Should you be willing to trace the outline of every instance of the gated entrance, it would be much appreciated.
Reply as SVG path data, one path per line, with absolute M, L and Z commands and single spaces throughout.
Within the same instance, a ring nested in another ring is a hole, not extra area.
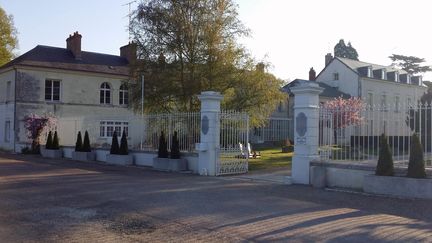
M 249 118 L 246 113 L 227 111 L 223 111 L 219 113 L 220 133 L 220 145 L 217 153 L 216 166 L 216 174 L 221 175 L 236 174 L 247 173 L 248 169 L 248 159 L 251 153 L 248 146 L 249 140 Z

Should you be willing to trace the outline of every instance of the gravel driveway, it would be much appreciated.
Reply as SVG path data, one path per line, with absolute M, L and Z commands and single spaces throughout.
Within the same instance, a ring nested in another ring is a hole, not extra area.
M 400 199 L 371 196 L 360 194 L 315 189 L 305 186 L 290 186 L 246 179 L 238 177 L 225 177 L 215 178 L 192 175 L 157 172 L 142 168 L 108 166 L 103 164 L 77 162 L 69 160 L 51 160 L 33 156 L 0 154 L 0 242 L 178 242 L 263 242 L 267 241 L 320 242 L 432 242 L 432 201 Z

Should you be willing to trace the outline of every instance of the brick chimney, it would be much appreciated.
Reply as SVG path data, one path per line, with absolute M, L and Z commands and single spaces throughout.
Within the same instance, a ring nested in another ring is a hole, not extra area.
M 137 44 L 133 42 L 129 42 L 127 45 L 120 47 L 120 56 L 127 59 L 127 60 L 130 64 L 135 63 L 135 62 L 137 58 Z
M 70 50 L 74 56 L 76 60 L 82 60 L 81 42 L 82 36 L 76 31 L 66 39 L 67 46 L 67 50 Z
M 332 61 L 333 57 L 331 53 L 327 53 L 325 57 L 325 67 Z
M 311 81 L 315 81 L 316 77 L 316 73 L 314 69 L 312 68 L 314 67 L 311 67 L 309 73 L 309 80 Z

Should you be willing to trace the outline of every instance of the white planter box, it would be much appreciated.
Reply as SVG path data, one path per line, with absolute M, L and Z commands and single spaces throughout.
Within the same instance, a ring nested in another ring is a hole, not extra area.
M 432 199 L 432 179 L 420 179 L 404 177 L 386 176 L 366 175 L 364 178 L 363 187 L 363 191 L 368 193 L 388 195 L 413 198 Z
M 169 159 L 169 168 L 167 168 L 171 171 L 186 171 L 188 166 L 188 163 L 186 159 L 182 158 L 180 159 Z
M 157 170 L 168 171 L 170 167 L 169 164 L 169 159 L 167 158 L 160 158 L 157 157 L 153 158 L 153 169 Z
M 121 165 L 132 165 L 133 163 L 133 155 L 129 154 L 129 155 L 108 154 L 106 156 L 106 163 L 110 164 Z
M 73 160 L 82 161 L 94 161 L 96 158 L 96 153 L 92 151 L 93 152 L 81 152 L 73 151 L 72 154 L 72 158 Z
M 49 149 L 41 148 L 40 150 L 42 157 L 49 158 L 62 158 L 63 154 L 63 153 L 62 149 L 55 150 L 51 149 Z

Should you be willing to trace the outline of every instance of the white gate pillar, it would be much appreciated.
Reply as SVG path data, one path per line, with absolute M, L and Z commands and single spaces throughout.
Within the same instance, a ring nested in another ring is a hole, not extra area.
M 319 158 L 318 154 L 319 138 L 319 95 L 323 89 L 314 81 L 299 80 L 299 83 L 290 89 L 294 95 L 294 154 L 292 162 L 292 182 L 298 184 L 310 184 L 310 163 L 311 161 Z
M 219 92 L 210 91 L 206 91 L 201 93 L 198 97 L 201 102 L 201 128 L 200 143 L 195 147 L 199 152 L 198 167 L 198 171 L 200 175 L 205 175 L 216 176 L 216 165 L 218 158 L 218 151 L 220 144 L 220 123 L 219 119 L 220 109 L 220 104 L 223 97 Z

